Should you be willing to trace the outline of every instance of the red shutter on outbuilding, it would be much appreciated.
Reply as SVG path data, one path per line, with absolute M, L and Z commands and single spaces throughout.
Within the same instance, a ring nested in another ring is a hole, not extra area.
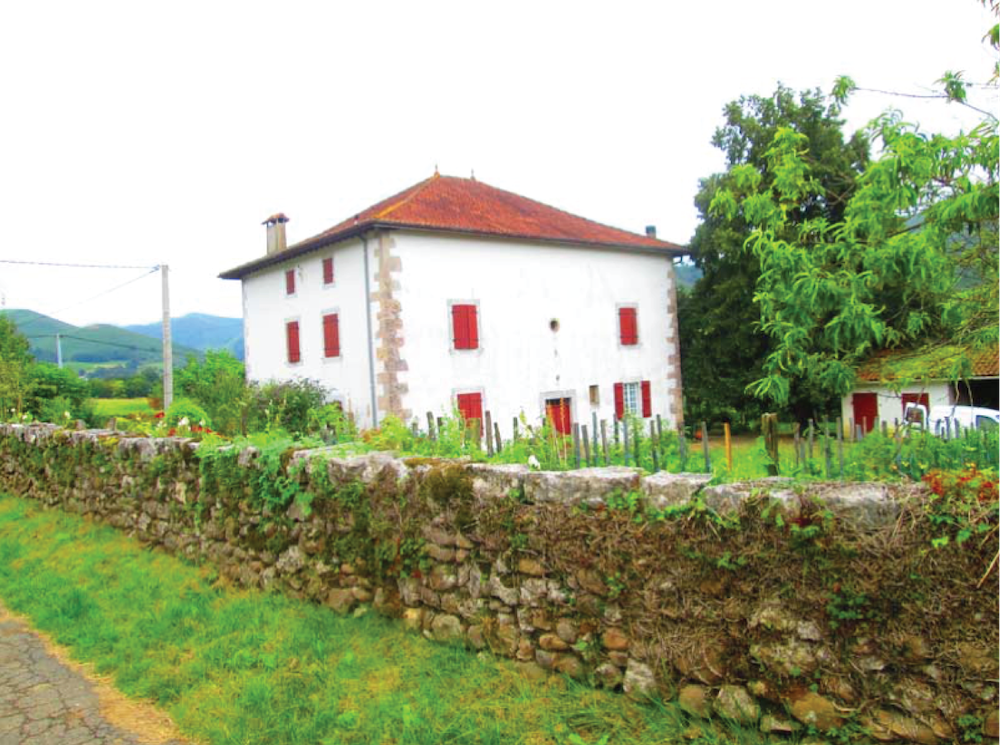
M 477 309 L 475 305 L 463 304 L 456 304 L 452 306 L 453 335 L 454 349 L 478 349 L 478 338 Z
M 299 324 L 296 320 L 286 324 L 286 337 L 288 362 L 292 363 L 296 363 L 300 361 Z
M 296 290 L 295 273 L 295 269 L 290 269 L 285 272 L 286 294 L 290 295 L 294 294 Z
M 615 418 L 621 420 L 624 415 L 624 388 L 623 383 L 614 383 Z
M 648 418 L 652 416 L 651 395 L 651 388 L 650 381 L 642 381 L 641 385 L 642 407 L 642 414 L 644 418 Z
M 624 307 L 619 308 L 620 342 L 623 345 L 634 345 L 638 343 L 637 328 L 637 313 L 636 308 Z
M 340 356 L 339 341 L 339 319 L 337 314 L 329 314 L 323 316 L 324 355 L 328 358 Z
M 323 273 L 323 283 L 327 285 L 334 283 L 334 276 L 333 257 L 328 257 L 323 259 L 322 263 Z

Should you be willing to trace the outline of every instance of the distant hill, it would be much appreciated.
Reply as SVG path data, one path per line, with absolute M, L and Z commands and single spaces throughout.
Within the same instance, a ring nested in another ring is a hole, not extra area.
M 176 343 L 202 351 L 212 349 L 224 349 L 230 351 L 239 359 L 243 360 L 243 322 L 241 318 L 230 318 L 198 313 L 193 313 L 171 320 L 172 339 Z M 157 323 L 124 326 L 123 329 L 158 339 L 162 339 L 162 324 Z
M 677 284 L 681 286 L 690 288 L 703 276 L 703 272 L 694 263 L 681 263 L 674 266 Z
M 55 334 L 61 334 L 62 360 L 78 368 L 118 365 L 133 370 L 143 365 L 162 363 L 162 345 L 148 336 L 112 325 L 102 324 L 78 327 L 30 310 L 16 309 L 0 312 L 12 320 L 22 334 L 27 337 L 31 346 L 31 353 L 40 361 L 55 362 L 57 358 Z M 199 355 L 199 350 L 175 342 L 173 346 L 176 365 L 182 365 L 189 354 Z

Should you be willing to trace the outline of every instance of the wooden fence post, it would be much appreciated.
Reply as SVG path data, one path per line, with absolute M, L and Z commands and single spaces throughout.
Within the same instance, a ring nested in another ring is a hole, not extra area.
M 605 466 L 611 465 L 610 464 L 607 441 L 606 420 L 602 419 L 600 422 L 601 438 L 601 442 Z
M 814 421 L 811 417 L 808 421 L 809 422 L 808 431 L 808 458 L 811 462 L 814 457 Z
M 727 462 L 727 468 L 731 473 L 733 469 L 733 462 L 730 423 L 725 421 L 724 426 L 725 450 Z
M 495 446 L 497 454 L 501 453 L 502 446 L 499 425 L 497 422 L 494 422 L 494 430 Z
M 627 467 L 629 463 L 629 430 L 626 422 L 622 420 L 623 447 L 624 463 Z M 616 421 L 616 442 L 617 440 L 617 419 Z
M 770 476 L 777 476 L 780 472 L 778 437 L 778 422 L 776 413 L 766 413 L 762 415 L 761 424 L 761 431 L 764 438 L 765 446 L 771 461 L 767 466 L 767 471 Z
M 795 455 L 795 466 L 797 470 L 801 464 L 800 453 L 800 422 L 793 422 L 793 447 Z
M 844 477 L 844 451 L 843 434 L 842 419 L 838 417 L 836 421 L 837 431 L 837 442 L 839 466 L 839 476 L 842 481 Z
M 581 437 L 583 445 L 584 457 L 587 467 L 591 467 L 591 456 L 590 441 L 588 435 L 588 428 L 586 424 L 582 424 L 581 427 Z
M 512 435 L 513 442 L 517 442 L 519 438 L 519 434 L 518 429 L 519 422 L 517 417 L 513 417 L 513 424 L 512 428 L 513 436 Z
M 653 469 L 653 473 L 659 471 L 659 462 L 656 444 L 655 429 L 655 423 L 651 419 L 649 424 L 650 430 L 650 439 Z
M 426 414 L 428 426 L 428 436 L 431 441 L 435 441 L 437 439 L 435 430 L 435 426 L 434 418 L 432 412 L 428 411 Z
M 488 409 L 485 413 L 485 431 L 488 457 L 492 457 L 494 453 L 491 412 Z
M 711 473 L 711 465 L 708 436 L 708 430 L 706 422 L 702 421 L 701 423 L 702 443 L 706 473 Z
M 598 454 L 599 451 L 598 446 L 598 420 L 596 410 L 592 414 L 592 427 L 591 431 L 592 435 L 592 447 L 594 462 L 597 466 Z
M 687 449 L 685 430 L 681 425 L 678 429 L 678 453 L 680 460 L 681 470 L 682 472 L 686 470 Z
M 580 444 L 580 423 L 574 422 L 572 426 L 572 432 L 574 451 L 574 456 L 575 468 L 579 470 L 581 461 Z

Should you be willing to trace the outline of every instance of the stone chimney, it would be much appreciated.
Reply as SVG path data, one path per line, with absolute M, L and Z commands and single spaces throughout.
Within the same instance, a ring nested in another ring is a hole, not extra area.
M 647 225 L 645 229 L 646 236 L 652 238 L 656 238 L 656 225 Z
M 262 224 L 266 226 L 267 232 L 267 255 L 270 256 L 285 250 L 287 246 L 285 224 L 290 220 L 282 213 L 276 213 L 265 220 Z

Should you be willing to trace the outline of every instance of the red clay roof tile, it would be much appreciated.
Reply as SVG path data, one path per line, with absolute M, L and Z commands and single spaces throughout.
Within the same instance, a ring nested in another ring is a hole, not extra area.
M 222 278 L 239 278 L 257 269 L 358 234 L 362 230 L 373 227 L 421 229 L 519 239 L 549 241 L 650 251 L 679 255 L 687 252 L 679 245 L 594 222 L 473 179 L 436 175 L 376 204 L 321 233 L 291 246 L 280 254 L 259 259 L 222 274 Z

